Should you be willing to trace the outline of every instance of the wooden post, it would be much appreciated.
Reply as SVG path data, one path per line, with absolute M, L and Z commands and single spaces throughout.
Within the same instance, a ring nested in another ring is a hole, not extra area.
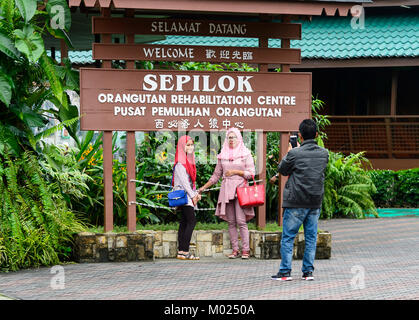
M 351 152 L 355 152 L 354 148 L 353 139 L 352 124 L 350 119 L 348 116 L 347 120 L 348 132 L 350 147 L 349 145 L 350 151 Z
M 257 133 L 257 143 L 258 141 L 257 150 L 257 154 L 263 156 L 260 158 L 258 158 L 258 172 L 260 172 L 259 176 L 259 180 L 263 180 L 258 184 L 262 184 L 266 185 L 266 151 L 267 137 L 267 133 L 263 131 Z M 261 206 L 257 207 L 257 219 L 256 224 L 260 229 L 264 229 L 266 225 L 266 192 L 265 194 L 265 204 Z M 266 186 L 265 189 L 266 191 Z
M 284 48 L 289 49 L 290 47 L 290 39 L 281 39 L 281 48 Z M 281 72 L 290 72 L 290 65 L 288 64 L 282 64 L 281 67 Z M 289 23 L 290 21 L 290 16 L 285 15 L 282 20 L 283 23 Z
M 392 147 L 392 140 L 391 123 L 391 119 L 389 118 L 385 118 L 384 121 L 385 121 L 386 133 L 387 151 L 388 158 L 393 158 Z
M 280 175 L 278 201 L 278 225 L 282 227 L 283 214 L 283 210 L 282 206 L 283 202 L 283 191 L 285 187 L 285 184 L 288 178 L 284 176 Z M 281 146 L 280 151 L 281 155 L 280 160 L 285 156 L 287 152 L 290 134 L 288 133 L 280 133 L 280 142 Z M 281 39 L 281 48 L 290 48 L 290 39 Z M 290 64 L 281 64 L 281 72 L 290 72 Z M 282 19 L 282 23 L 289 23 L 292 17 L 285 15 Z
M 395 69 L 392 74 L 392 81 L 391 94 L 391 98 L 390 115 L 395 116 L 397 113 L 396 109 L 397 103 L 397 97 L 398 79 L 398 73 Z
M 129 232 L 133 232 L 136 231 L 136 183 L 130 180 L 135 180 L 136 176 L 136 152 L 135 135 L 135 131 L 127 131 L 126 134 L 127 138 L 126 142 L 127 154 L 127 216 L 127 227 Z M 126 69 L 135 69 L 135 61 L 126 61 Z M 134 43 L 134 34 L 127 34 L 125 42 L 128 43 Z M 134 12 L 131 10 L 126 10 L 125 17 L 133 17 Z
M 51 58 L 54 60 L 56 60 L 56 52 L 55 47 L 51 47 Z
M 267 133 L 263 131 L 257 133 L 257 137 L 258 145 L 257 150 L 259 157 L 261 154 L 262 158 L 257 160 L 259 164 L 258 169 L 260 173 L 259 176 L 259 180 L 263 180 L 260 183 L 265 185 L 265 191 L 266 189 L 266 165 L 267 143 Z M 266 225 L 266 192 L 265 194 L 265 204 L 261 206 L 257 207 L 257 219 L 256 224 L 259 229 L 264 229 Z M 268 48 L 268 38 L 264 37 L 259 37 L 258 42 L 259 40 L 259 48 Z M 259 72 L 268 72 L 268 64 L 259 64 Z M 261 16 L 261 21 L 266 21 L 269 19 L 265 16 Z
M 285 187 L 285 184 L 288 178 L 284 176 L 280 175 L 279 184 L 278 205 L 278 225 L 282 227 L 283 214 L 283 210 L 282 206 L 283 202 L 283 191 Z M 281 156 L 280 157 L 280 161 L 284 158 L 287 152 L 289 142 L 290 134 L 288 133 L 281 133 L 280 136 L 280 145 L 281 143 L 280 152 Z
M 136 231 L 136 183 L 130 180 L 135 180 L 136 176 L 136 158 L 135 135 L 135 131 L 127 131 L 127 138 L 126 142 L 127 154 L 127 212 L 127 227 L 129 232 L 133 232 Z
M 61 53 L 60 59 L 61 65 L 64 65 L 63 60 L 63 59 L 68 58 L 68 48 L 66 43 L 65 40 L 61 39 L 60 40 L 60 55 Z
M 112 141 L 112 131 L 104 131 L 103 138 L 103 170 L 104 192 L 104 232 L 108 232 L 113 230 L 113 164 Z M 111 34 L 105 35 L 104 33 L 101 37 L 101 43 L 111 43 Z M 110 16 L 110 9 L 104 8 L 106 9 L 102 9 L 102 14 L 105 18 Z M 102 68 L 111 68 L 111 61 L 102 61 Z

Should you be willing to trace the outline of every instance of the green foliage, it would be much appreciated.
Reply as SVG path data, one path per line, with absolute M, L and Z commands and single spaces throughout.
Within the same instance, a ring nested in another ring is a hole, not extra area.
M 318 129 L 318 136 L 316 140 L 319 146 L 324 147 L 324 140 L 327 139 L 327 135 L 324 131 L 327 126 L 331 123 L 327 115 L 323 115 L 319 113 L 322 108 L 323 108 L 324 104 L 324 102 L 318 99 L 313 97 L 312 102 L 312 119 L 316 122 Z
M 322 218 L 330 218 L 340 216 L 346 216 L 356 218 L 365 218 L 366 214 L 372 214 L 378 218 L 378 214 L 373 201 L 371 195 L 376 192 L 375 186 L 367 172 L 363 167 L 364 163 L 369 163 L 362 152 L 356 154 L 352 154 L 346 157 L 342 154 L 329 151 L 329 161 L 325 173 L 324 196 L 321 215 Z
M 185 62 L 179 65 L 174 65 L 174 67 L 180 70 L 204 71 L 250 71 L 254 72 L 259 69 L 252 67 L 245 63 L 240 64 L 236 63 L 228 63 L 212 64 L 208 62 Z
M 68 258 L 71 251 L 72 234 L 86 229 L 68 209 L 64 198 L 54 190 L 56 186 L 45 180 L 44 174 L 38 164 L 37 158 L 31 152 L 26 152 L 16 159 L 5 153 L 0 156 L 0 267 L 2 271 L 17 270 L 22 268 L 37 267 L 43 265 L 47 266 L 57 264 L 63 259 Z
M 89 131 L 81 142 L 81 148 L 69 149 L 73 156 L 75 164 L 83 173 L 89 177 L 85 182 L 87 189 L 82 191 L 86 196 L 76 202 L 72 199 L 72 208 L 86 219 L 90 223 L 94 225 L 103 225 L 104 209 L 103 160 L 103 153 L 101 135 L 95 137 L 93 131 Z M 113 163 L 113 191 L 114 225 L 119 226 L 125 225 L 127 221 L 127 184 L 126 161 L 123 153 L 116 144 L 117 137 L 117 133 L 114 133 L 113 138 L 112 148 L 114 156 Z M 145 142 L 143 147 L 138 150 L 142 162 L 137 162 L 136 168 L 137 168 L 136 180 L 143 180 L 155 182 L 162 181 L 166 171 L 163 171 L 161 166 L 155 158 L 152 158 L 147 150 L 147 145 Z M 155 186 L 137 184 L 136 193 L 137 193 L 136 200 L 149 205 L 167 207 L 166 198 L 161 191 L 165 191 Z M 137 205 L 137 221 L 143 223 L 152 222 L 157 223 L 171 211 L 160 209 L 155 209 Z M 122 159 L 115 158 L 118 153 L 124 158 Z M 164 180 L 164 184 L 169 183 Z
M 266 168 L 266 172 L 267 180 L 274 176 L 278 173 L 278 160 L 280 157 L 280 132 L 267 132 L 267 146 L 269 146 L 267 151 Z M 265 183 L 266 191 L 266 217 L 268 221 L 278 221 L 278 204 L 279 190 L 278 186 L 280 179 L 278 179 L 277 184 Z
M 385 170 L 372 170 L 368 172 L 369 175 L 377 188 L 377 192 L 373 195 L 373 199 L 377 207 L 386 207 L 390 208 L 401 207 L 405 207 L 417 208 L 419 205 L 419 168 L 397 171 Z
M 63 33 L 67 31 L 71 24 L 70 13 L 67 2 L 63 0 L 38 1 L 34 0 L 0 0 L 0 124 L 6 140 L 1 142 L 0 149 L 5 147 L 16 156 L 27 150 L 36 150 L 37 144 L 46 133 L 34 136 L 35 129 L 43 129 L 49 121 L 48 115 L 42 108 L 43 103 L 49 99 L 58 109 L 48 111 L 67 128 L 73 136 L 78 123 L 70 120 L 78 118 L 77 107 L 69 105 L 69 100 L 65 90 L 78 88 L 78 78 L 74 70 L 69 71 L 69 65 L 67 61 L 64 67 L 58 67 L 57 63 L 47 56 L 45 49 L 43 38 L 47 33 L 62 38 Z M 64 29 L 51 28 L 50 24 L 57 19 L 57 7 L 63 11 L 65 18 Z M 47 11 L 42 10 L 47 7 Z M 77 137 L 72 136 L 77 141 Z
M 89 175 L 81 171 L 80 167 L 75 157 L 75 153 L 68 147 L 61 148 L 54 145 L 44 145 L 43 152 L 40 159 L 38 159 L 39 163 L 46 175 L 46 179 L 54 193 L 53 196 L 63 197 L 67 203 L 68 207 L 71 208 L 88 194 L 89 188 L 86 182 L 93 180 Z
M 37 1 L 35 0 L 15 0 L 16 5 L 18 8 L 20 12 L 26 23 L 30 21 L 34 15 L 36 10 L 37 5 Z

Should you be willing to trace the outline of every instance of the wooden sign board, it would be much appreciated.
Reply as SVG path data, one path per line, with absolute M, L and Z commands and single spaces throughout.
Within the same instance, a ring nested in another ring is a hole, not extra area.
M 185 61 L 208 62 L 225 62 L 229 63 L 233 62 L 242 63 L 262 63 L 267 64 L 271 63 L 286 64 L 301 64 L 301 49 L 262 48 L 248 47 L 232 47 L 210 46 L 166 45 L 117 44 L 111 44 L 93 43 L 93 60 L 138 60 L 142 61 L 146 60 L 157 61 Z
M 173 19 L 162 19 L 114 17 L 110 18 L 104 17 L 93 17 L 92 28 L 92 34 L 137 34 L 174 35 L 201 36 L 236 37 L 246 37 L 257 38 L 262 37 L 284 39 L 301 39 L 301 24 L 287 23 L 255 22 L 242 22 L 220 21 Z
M 284 73 L 191 71 L 155 70 L 129 70 L 80 68 L 80 96 L 81 130 L 143 131 L 176 130 L 190 131 L 198 129 L 206 131 L 227 129 L 231 127 L 242 129 L 289 132 L 295 130 L 302 120 L 311 116 L 311 73 Z

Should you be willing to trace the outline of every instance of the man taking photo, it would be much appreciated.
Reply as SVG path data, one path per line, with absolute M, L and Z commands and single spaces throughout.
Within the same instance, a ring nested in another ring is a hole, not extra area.
M 298 233 L 300 226 L 304 226 L 305 248 L 302 267 L 302 280 L 314 280 L 313 274 L 317 240 L 317 226 L 323 199 L 325 170 L 328 162 L 329 155 L 327 150 L 318 146 L 315 140 L 318 134 L 316 123 L 310 119 L 306 119 L 301 122 L 298 135 L 302 144 L 294 148 L 289 143 L 288 152 L 278 166 L 279 173 L 284 176 L 289 176 L 283 192 L 283 202 L 282 207 L 284 208 L 283 221 L 283 228 L 280 253 L 281 253 L 281 261 L 279 272 L 271 277 L 273 280 L 288 281 L 292 280 L 291 274 L 293 247 L 295 237 Z

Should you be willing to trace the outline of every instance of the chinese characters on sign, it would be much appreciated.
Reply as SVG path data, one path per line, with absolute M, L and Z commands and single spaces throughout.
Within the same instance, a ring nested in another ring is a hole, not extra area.
M 245 51 L 241 52 L 235 49 L 223 49 L 218 51 L 218 52 L 212 49 L 206 49 L 206 57 L 207 59 L 220 60 L 226 59 L 227 60 L 234 60 L 246 62 L 246 61 L 253 60 L 253 52 L 251 51 Z

